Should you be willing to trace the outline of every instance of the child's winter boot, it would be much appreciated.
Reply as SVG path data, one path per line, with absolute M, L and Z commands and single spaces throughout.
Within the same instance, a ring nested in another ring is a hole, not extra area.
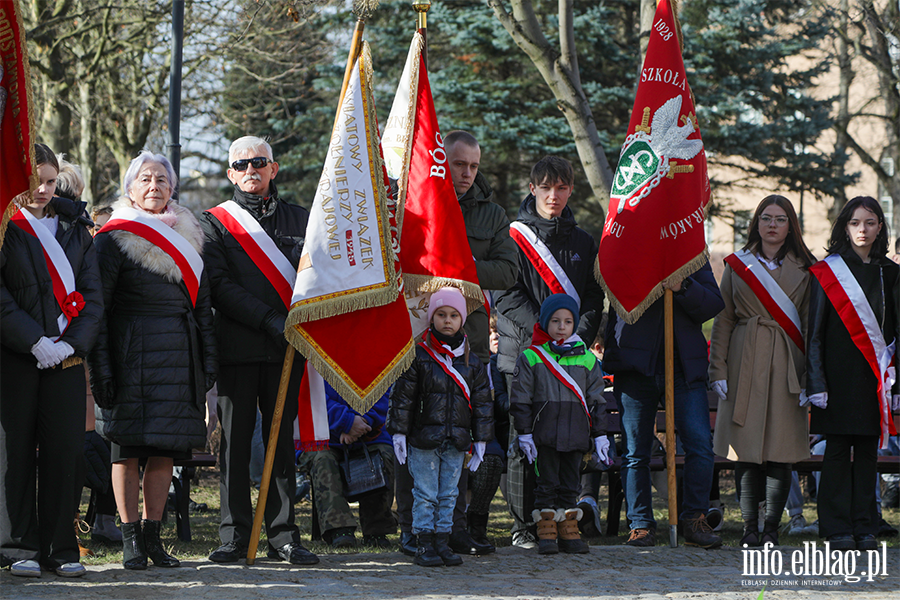
M 558 526 L 559 534 L 559 549 L 566 553 L 589 553 L 589 545 L 581 539 L 578 527 L 578 522 L 584 514 L 580 508 L 570 508 L 565 510 L 559 510 L 563 517 Z
M 417 536 L 417 551 L 414 559 L 414 563 L 420 566 L 432 567 L 439 566 L 443 566 L 444 562 L 437 553 L 434 546 L 435 534 L 431 531 L 422 531 Z
M 551 508 L 535 509 L 532 514 L 533 519 L 537 525 L 537 531 L 539 540 L 538 545 L 538 550 L 539 554 L 556 554 L 559 550 L 557 543 L 558 532 L 557 529 L 558 511 Z

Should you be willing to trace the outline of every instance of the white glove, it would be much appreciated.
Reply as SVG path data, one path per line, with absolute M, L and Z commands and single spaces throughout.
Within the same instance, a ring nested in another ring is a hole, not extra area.
M 894 412 L 900 411 L 900 395 L 893 395 L 891 401 L 891 411 Z
M 534 463 L 537 456 L 537 449 L 533 441 L 533 434 L 524 434 L 518 436 L 518 444 L 523 451 L 529 463 Z
M 58 356 L 61 356 L 60 362 L 70 357 L 74 354 L 75 350 L 71 345 L 64 341 L 61 340 L 54 343 L 54 346 L 58 352 Z
M 45 336 L 40 338 L 36 344 L 31 347 L 31 352 L 37 360 L 37 366 L 40 370 L 55 366 L 62 361 L 54 342 L 49 338 Z
M 821 409 L 827 409 L 828 392 L 823 392 L 809 396 L 809 400 L 812 405 L 817 407 Z
M 468 465 L 469 472 L 475 472 L 483 461 L 487 442 L 481 441 L 474 443 L 474 451 Z
M 726 400 L 727 396 L 728 389 L 726 380 L 719 380 L 712 382 L 711 386 L 713 391 L 716 393 L 720 400 Z
M 612 462 L 609 457 L 609 453 L 610 443 L 608 438 L 605 435 L 594 438 L 595 451 L 600 460 L 603 464 L 610 465 Z
M 806 393 L 806 389 L 802 389 L 799 398 L 799 407 L 806 407 L 810 405 L 810 400 Z
M 399 464 L 402 465 L 406 463 L 407 455 L 407 440 L 405 434 L 392 434 L 392 441 L 395 455 Z

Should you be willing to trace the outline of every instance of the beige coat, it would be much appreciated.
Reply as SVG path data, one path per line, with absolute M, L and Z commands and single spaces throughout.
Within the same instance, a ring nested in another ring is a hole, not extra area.
M 799 394 L 805 382 L 805 356 L 772 317 L 747 284 L 726 265 L 720 287 L 726 308 L 715 318 L 712 332 L 709 371 L 710 381 L 726 380 L 728 387 L 727 399 L 719 401 L 714 438 L 714 452 L 729 459 L 759 464 L 768 461 L 791 463 L 807 458 L 809 454 L 807 408 L 799 408 Z M 779 268 L 769 272 L 797 307 L 801 320 L 803 334 L 806 334 L 810 275 L 790 253 Z

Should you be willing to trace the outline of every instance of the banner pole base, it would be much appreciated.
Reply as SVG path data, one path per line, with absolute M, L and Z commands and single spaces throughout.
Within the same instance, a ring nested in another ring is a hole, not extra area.
M 670 547 L 674 548 L 678 547 L 677 525 L 669 525 L 669 543 Z

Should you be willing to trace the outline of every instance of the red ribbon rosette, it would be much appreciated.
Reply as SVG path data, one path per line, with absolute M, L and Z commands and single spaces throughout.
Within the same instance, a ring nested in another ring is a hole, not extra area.
M 76 317 L 85 306 L 85 302 L 83 296 L 77 291 L 72 291 L 66 298 L 63 304 L 62 309 L 65 315 L 70 319 Z

